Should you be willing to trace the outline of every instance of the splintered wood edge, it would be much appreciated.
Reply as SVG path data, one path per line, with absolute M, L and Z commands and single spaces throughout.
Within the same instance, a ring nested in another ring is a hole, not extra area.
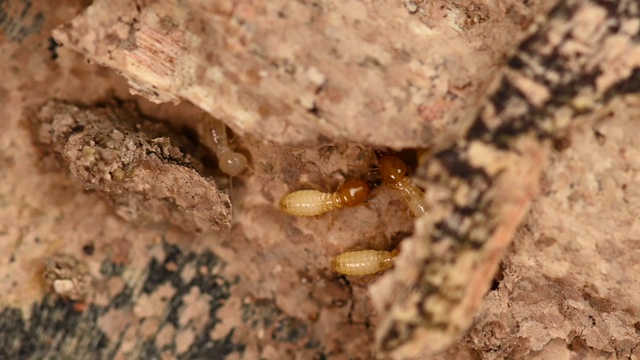
M 417 219 L 415 235 L 403 244 L 395 269 L 370 289 L 374 303 L 383 315 L 377 335 L 377 349 L 398 359 L 436 353 L 443 350 L 460 338 L 470 325 L 490 285 L 501 258 L 536 193 L 552 140 L 560 136 L 584 115 L 617 96 L 640 92 L 640 56 L 626 56 L 640 53 L 640 7 L 632 0 L 620 1 L 614 8 L 595 1 L 566 0 L 560 2 L 550 12 L 546 20 L 522 43 L 497 80 L 484 105 L 478 113 L 464 137 L 451 148 L 437 153 L 419 172 L 430 208 L 426 219 Z M 564 61 L 555 54 L 564 54 L 573 61 Z M 612 63 L 617 64 L 617 70 L 612 71 Z

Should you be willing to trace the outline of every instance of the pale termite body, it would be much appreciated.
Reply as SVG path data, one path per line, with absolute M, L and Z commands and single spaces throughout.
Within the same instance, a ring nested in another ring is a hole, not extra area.
M 247 158 L 243 154 L 233 151 L 230 146 L 226 132 L 226 127 L 224 123 L 211 118 L 207 118 L 202 121 L 202 129 L 205 136 L 204 143 L 208 145 L 215 154 L 218 160 L 218 165 L 221 171 L 232 177 L 237 176 L 247 168 L 248 164 Z
M 303 190 L 295 191 L 284 196 L 280 201 L 279 205 L 282 210 L 294 216 L 315 216 L 332 210 L 341 208 L 346 206 L 351 207 L 361 204 L 367 199 L 369 189 L 366 183 L 360 180 L 348 180 L 334 193 L 323 192 L 316 190 Z
M 398 249 L 391 251 L 365 250 L 345 252 L 335 257 L 331 263 L 333 270 L 340 274 L 352 276 L 358 276 L 371 275 L 388 269 L 392 267 L 398 254 Z

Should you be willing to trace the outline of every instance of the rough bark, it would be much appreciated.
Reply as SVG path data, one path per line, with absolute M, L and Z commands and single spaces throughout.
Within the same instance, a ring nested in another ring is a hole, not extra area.
M 133 91 L 157 102 L 188 100 L 225 122 L 240 134 L 250 134 L 282 144 L 310 146 L 330 139 L 396 148 L 423 147 L 432 144 L 434 134 L 448 131 L 466 105 L 465 98 L 484 84 L 481 80 L 490 74 L 492 62 L 503 42 L 515 39 L 495 36 L 496 29 L 505 30 L 525 26 L 531 15 L 514 3 L 497 4 L 490 1 L 479 3 L 409 2 L 404 6 L 396 2 L 367 3 L 352 1 L 336 4 L 320 2 L 263 1 L 160 1 L 141 4 L 129 0 L 109 1 L 95 1 L 83 14 L 53 32 L 57 41 L 88 56 L 92 61 L 115 69 L 127 78 Z M 471 45 L 459 32 L 481 29 L 484 36 L 499 41 L 486 47 Z M 504 21 L 503 6 L 507 6 L 518 22 Z
M 397 269 L 371 291 L 379 310 L 389 310 L 380 327 L 377 339 L 381 350 L 402 358 L 441 351 L 461 336 L 468 328 L 492 282 L 502 256 L 539 189 L 539 182 L 552 142 L 560 140 L 577 121 L 611 98 L 640 90 L 640 5 L 634 1 L 603 2 L 593 1 L 561 1 L 549 14 L 544 23 L 520 45 L 466 133 L 453 147 L 435 154 L 419 171 L 420 184 L 427 189 L 427 198 L 431 208 L 428 216 L 418 221 L 416 235 L 404 241 Z
M 32 120 L 37 142 L 47 151 L 56 153 L 70 172 L 71 177 L 84 189 L 101 193 L 116 207 L 116 213 L 128 221 L 141 224 L 155 224 L 168 223 L 181 228 L 187 232 L 230 231 L 231 205 L 227 194 L 219 190 L 214 182 L 198 173 L 193 166 L 202 168 L 192 157 L 181 152 L 167 136 L 170 132 L 166 126 L 145 121 L 130 107 L 109 107 L 84 110 L 69 104 L 51 102 L 45 105 Z

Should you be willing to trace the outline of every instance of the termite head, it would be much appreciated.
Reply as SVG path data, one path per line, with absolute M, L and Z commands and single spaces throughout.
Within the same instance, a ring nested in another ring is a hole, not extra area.
M 379 171 L 382 178 L 384 182 L 390 185 L 396 184 L 400 182 L 405 178 L 407 171 L 407 167 L 405 163 L 400 159 L 396 157 L 392 156 L 385 156 L 379 160 Z
M 219 168 L 226 174 L 232 177 L 236 176 L 243 172 L 247 168 L 248 162 L 245 156 L 239 153 L 235 152 L 227 152 L 222 154 L 218 156 L 219 164 Z
M 367 199 L 369 191 L 369 187 L 364 181 L 358 180 L 348 180 L 342 185 L 338 191 L 338 198 L 340 199 L 340 203 L 346 206 L 351 207 L 361 204 Z

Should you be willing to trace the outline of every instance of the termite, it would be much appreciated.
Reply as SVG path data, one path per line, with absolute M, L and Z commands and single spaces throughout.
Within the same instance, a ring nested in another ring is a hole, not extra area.
M 226 132 L 226 127 L 223 122 L 208 118 L 206 118 L 201 121 L 204 134 L 205 134 L 204 141 L 214 152 L 218 160 L 218 165 L 221 171 L 232 177 L 239 175 L 241 173 L 247 168 L 248 162 L 246 158 L 243 154 L 233 151 L 229 145 L 229 143 Z
M 384 270 L 391 268 L 394 264 L 399 251 L 396 249 L 392 251 L 365 250 L 345 252 L 335 257 L 332 261 L 331 265 L 334 271 L 343 275 L 358 276 L 371 275 Z
M 279 204 L 281 209 L 292 215 L 299 216 L 316 216 L 334 209 L 338 209 L 345 206 L 352 207 L 362 204 L 367 199 L 369 188 L 365 182 L 360 180 L 347 180 L 336 192 L 332 193 L 323 192 L 316 190 L 303 190 L 295 191 L 286 195 L 281 199 Z
M 399 190 L 407 203 L 413 215 L 418 217 L 426 214 L 426 205 L 423 191 L 413 184 L 410 179 L 406 176 L 407 172 L 407 165 L 400 159 L 393 156 L 384 156 L 379 161 L 379 170 L 382 180 L 390 187 Z

